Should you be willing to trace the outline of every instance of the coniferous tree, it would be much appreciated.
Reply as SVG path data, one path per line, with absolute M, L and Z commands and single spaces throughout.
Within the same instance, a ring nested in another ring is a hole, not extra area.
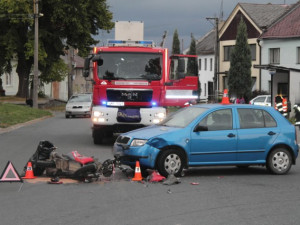
M 242 18 L 239 24 L 237 31 L 236 44 L 232 51 L 230 55 L 230 67 L 228 75 L 228 81 L 229 93 L 235 95 L 239 97 L 243 96 L 246 97 L 250 94 L 252 81 L 251 80 L 251 51 L 247 39 L 247 27 Z
M 197 75 L 198 73 L 198 71 L 197 58 L 188 58 L 187 69 L 187 73 L 191 75 Z M 191 36 L 191 42 L 190 47 L 188 53 L 190 55 L 196 55 L 196 41 L 192 33 Z
M 180 43 L 177 29 L 175 29 L 173 36 L 172 50 L 172 54 L 180 54 Z

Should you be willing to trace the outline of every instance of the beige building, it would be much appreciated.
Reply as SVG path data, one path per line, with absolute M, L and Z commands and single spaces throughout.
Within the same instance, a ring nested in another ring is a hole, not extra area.
M 251 49 L 252 63 L 251 73 L 253 86 L 251 90 L 261 90 L 261 85 L 260 70 L 253 67 L 253 65 L 260 64 L 261 49 L 257 42 L 257 40 L 264 30 L 271 24 L 279 17 L 286 12 L 289 6 L 285 5 L 263 4 L 259 4 L 239 3 L 234 9 L 220 30 L 219 35 L 219 77 L 218 75 L 219 91 L 222 92 L 227 86 L 227 74 L 229 70 L 230 66 L 230 54 L 235 44 L 236 37 L 237 33 L 237 27 L 242 17 L 247 27 L 248 37 L 248 43 Z

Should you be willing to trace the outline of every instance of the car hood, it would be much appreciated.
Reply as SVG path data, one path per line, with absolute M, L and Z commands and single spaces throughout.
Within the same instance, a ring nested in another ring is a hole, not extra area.
M 69 102 L 71 103 L 67 103 L 68 108 L 69 107 L 76 106 L 91 106 L 91 103 L 89 102 Z
M 149 139 L 160 136 L 167 133 L 169 136 L 170 134 L 171 133 L 183 128 L 173 127 L 171 127 L 154 125 L 152 126 L 146 127 L 139 129 L 131 131 L 125 134 L 122 135 L 124 136 L 128 136 L 133 138 L 144 139 Z

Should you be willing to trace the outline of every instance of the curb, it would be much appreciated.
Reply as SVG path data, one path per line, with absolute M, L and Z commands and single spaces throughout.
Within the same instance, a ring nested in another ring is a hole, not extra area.
M 0 134 L 7 133 L 25 126 L 36 123 L 37 122 L 41 121 L 48 118 L 53 117 L 53 115 L 51 116 L 46 116 L 32 120 L 22 123 L 10 126 L 11 127 L 4 128 L 0 128 Z

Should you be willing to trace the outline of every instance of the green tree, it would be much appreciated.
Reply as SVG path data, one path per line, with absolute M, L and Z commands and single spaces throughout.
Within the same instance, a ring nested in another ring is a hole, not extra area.
M 187 66 L 187 73 L 193 75 L 197 75 L 198 73 L 198 69 L 197 58 L 193 58 L 189 57 L 188 59 Z M 196 55 L 196 41 L 192 33 L 191 35 L 191 41 L 188 53 L 188 55 Z
M 105 0 L 78 0 L 74 1 L 50 0 L 46 1 L 39 1 L 39 12 L 43 14 L 39 19 L 39 69 L 41 73 L 40 78 L 45 82 L 50 82 L 56 80 L 61 80 L 66 74 L 66 68 L 62 63 L 60 57 L 70 47 L 78 49 L 81 56 L 87 55 L 90 50 L 92 45 L 94 45 L 98 42 L 92 36 L 97 35 L 100 29 L 108 31 L 113 28 L 112 15 Z M 0 2 L 0 75 L 5 71 L 10 72 L 12 68 L 12 60 L 16 60 L 17 64 L 16 71 L 19 78 L 19 88 L 16 96 L 25 97 L 28 90 L 28 86 L 33 65 L 34 45 L 34 31 L 33 8 L 33 2 L 26 0 L 5 0 Z
M 247 39 L 247 27 L 242 18 L 238 26 L 237 31 L 236 44 L 231 53 L 230 58 L 230 67 L 228 75 L 228 85 L 230 94 L 234 94 L 238 97 L 243 96 L 247 97 L 251 91 L 251 53 L 249 45 Z
M 173 35 L 172 50 L 172 54 L 180 54 L 180 43 L 177 29 L 176 28 Z

